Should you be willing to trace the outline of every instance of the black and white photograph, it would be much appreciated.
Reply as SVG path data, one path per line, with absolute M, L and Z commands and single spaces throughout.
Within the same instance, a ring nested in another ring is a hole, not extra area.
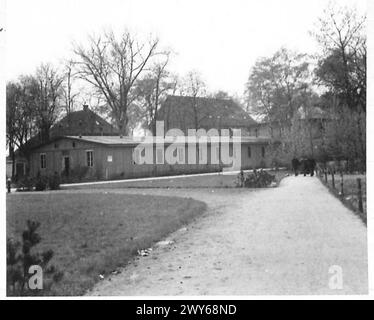
M 139 305 L 133 312 L 134 316 L 155 315 L 166 317 L 178 311 L 165 307 L 153 307 L 140 303 L 141 299 L 192 299 L 257 298 L 370 298 L 374 289 L 370 283 L 370 203 L 367 173 L 374 162 L 370 161 L 370 124 L 367 109 L 367 75 L 370 16 L 370 3 L 364 0 L 105 0 L 0 0 L 0 103 L 2 107 L 3 175 L 1 270 L 6 282 L 1 284 L 3 299 L 45 299 L 55 297 L 90 299 L 139 299 Z M 238 306 L 221 302 L 213 305 L 185 305 L 179 314 L 235 314 Z

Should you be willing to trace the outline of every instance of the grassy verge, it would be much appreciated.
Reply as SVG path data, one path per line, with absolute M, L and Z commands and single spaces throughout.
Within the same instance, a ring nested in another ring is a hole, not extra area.
M 111 182 L 96 185 L 70 186 L 66 188 L 70 189 L 105 188 L 105 189 L 110 188 L 233 188 L 238 186 L 236 185 L 237 179 L 237 174 L 217 174 L 212 175 L 198 176 L 185 176 L 176 178 L 158 179 L 143 181 L 128 181 L 111 183 Z M 269 171 L 269 173 L 275 175 L 275 180 L 278 185 L 282 179 L 286 176 L 288 172 L 283 170 L 281 171 Z
M 350 209 L 354 211 L 363 221 L 366 225 L 367 220 L 366 203 L 366 175 L 350 174 L 343 174 L 343 191 L 341 188 L 341 183 L 342 179 L 339 173 L 334 175 L 335 185 L 335 189 L 333 186 L 332 179 L 332 175 L 327 175 L 327 183 L 325 180 L 325 176 L 320 177 L 320 178 L 324 185 Z M 360 212 L 358 209 L 358 193 L 357 178 L 361 178 L 362 193 L 363 203 L 363 207 L 364 211 Z
M 64 279 L 47 294 L 60 295 L 81 295 L 98 281 L 100 274 L 106 276 L 119 267 L 124 265 L 139 249 L 147 248 L 164 237 L 203 212 L 207 206 L 202 202 L 184 198 L 113 194 L 95 191 L 90 193 L 70 194 L 55 193 L 15 194 L 7 196 L 7 236 L 19 238 L 25 227 L 27 218 L 41 222 L 41 226 L 39 230 L 42 240 L 37 249 L 51 249 L 56 253 L 51 263 L 64 273 Z

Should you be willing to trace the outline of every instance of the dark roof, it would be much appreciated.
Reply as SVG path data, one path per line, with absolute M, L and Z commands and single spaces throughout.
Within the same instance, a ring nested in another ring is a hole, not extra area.
M 71 136 L 76 136 L 83 135 L 87 136 L 94 135 L 92 136 L 105 135 L 114 135 L 119 134 L 119 131 L 113 126 L 94 112 L 87 107 L 84 107 L 84 109 L 79 111 L 72 112 L 64 117 L 54 125 L 52 127 L 50 130 L 49 135 L 50 140 L 48 141 L 42 141 L 39 135 L 35 135 L 27 141 L 24 147 L 24 150 L 32 149 L 41 145 L 52 140 L 57 137 L 70 135 Z
M 72 112 L 67 115 L 59 121 L 51 128 L 50 133 L 51 137 L 55 136 L 68 135 L 102 135 L 113 135 L 118 134 L 118 130 L 113 126 L 94 112 L 87 108 L 83 110 Z
M 34 149 L 53 142 L 63 139 L 67 139 L 109 146 L 111 147 L 132 146 L 136 146 L 141 143 L 157 143 L 156 137 L 148 137 L 147 141 L 145 137 L 133 137 L 107 136 L 60 136 L 53 138 L 47 142 L 34 147 Z M 198 143 L 202 141 L 197 139 L 195 136 L 184 136 L 176 137 L 168 136 L 161 140 L 164 144 L 179 143 Z M 268 144 L 271 140 L 270 138 L 262 137 L 252 137 L 248 136 L 244 137 L 242 135 L 241 140 L 241 144 Z M 213 141 L 217 142 L 219 141 L 219 137 L 210 137 L 207 141 L 208 143 Z
M 203 128 L 207 129 L 214 128 L 240 128 L 247 127 L 256 123 L 256 121 L 235 102 L 230 99 L 223 99 L 183 96 L 168 96 L 158 112 L 157 121 L 165 120 L 165 129 L 178 128 L 182 130 L 191 129 L 195 129 L 195 113 L 194 104 L 196 103 L 197 116 L 199 128 Z

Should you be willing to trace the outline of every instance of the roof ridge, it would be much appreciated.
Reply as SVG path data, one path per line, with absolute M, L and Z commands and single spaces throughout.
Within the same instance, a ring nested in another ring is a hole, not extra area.
M 195 97 L 187 95 L 168 95 L 167 98 L 190 98 L 199 99 L 212 100 L 225 101 L 229 101 L 234 103 L 237 104 L 234 100 L 235 99 L 229 98 L 223 98 L 211 97 L 197 96 Z

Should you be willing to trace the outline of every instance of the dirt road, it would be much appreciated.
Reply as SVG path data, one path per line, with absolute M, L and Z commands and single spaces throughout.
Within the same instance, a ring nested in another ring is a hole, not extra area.
M 110 190 L 111 192 L 164 194 L 196 198 L 205 201 L 209 207 L 208 212 L 201 218 L 170 236 L 167 240 L 171 240 L 175 243 L 156 246 L 149 256 L 137 258 L 124 268 L 120 274 L 102 281 L 88 295 L 121 295 L 126 296 L 147 295 L 151 296 L 164 295 L 222 295 L 287 294 L 367 294 L 367 249 L 366 228 L 362 222 L 327 191 L 317 178 L 305 177 L 288 177 L 282 181 L 280 187 L 255 191 L 240 189 L 169 189 L 134 189 Z

